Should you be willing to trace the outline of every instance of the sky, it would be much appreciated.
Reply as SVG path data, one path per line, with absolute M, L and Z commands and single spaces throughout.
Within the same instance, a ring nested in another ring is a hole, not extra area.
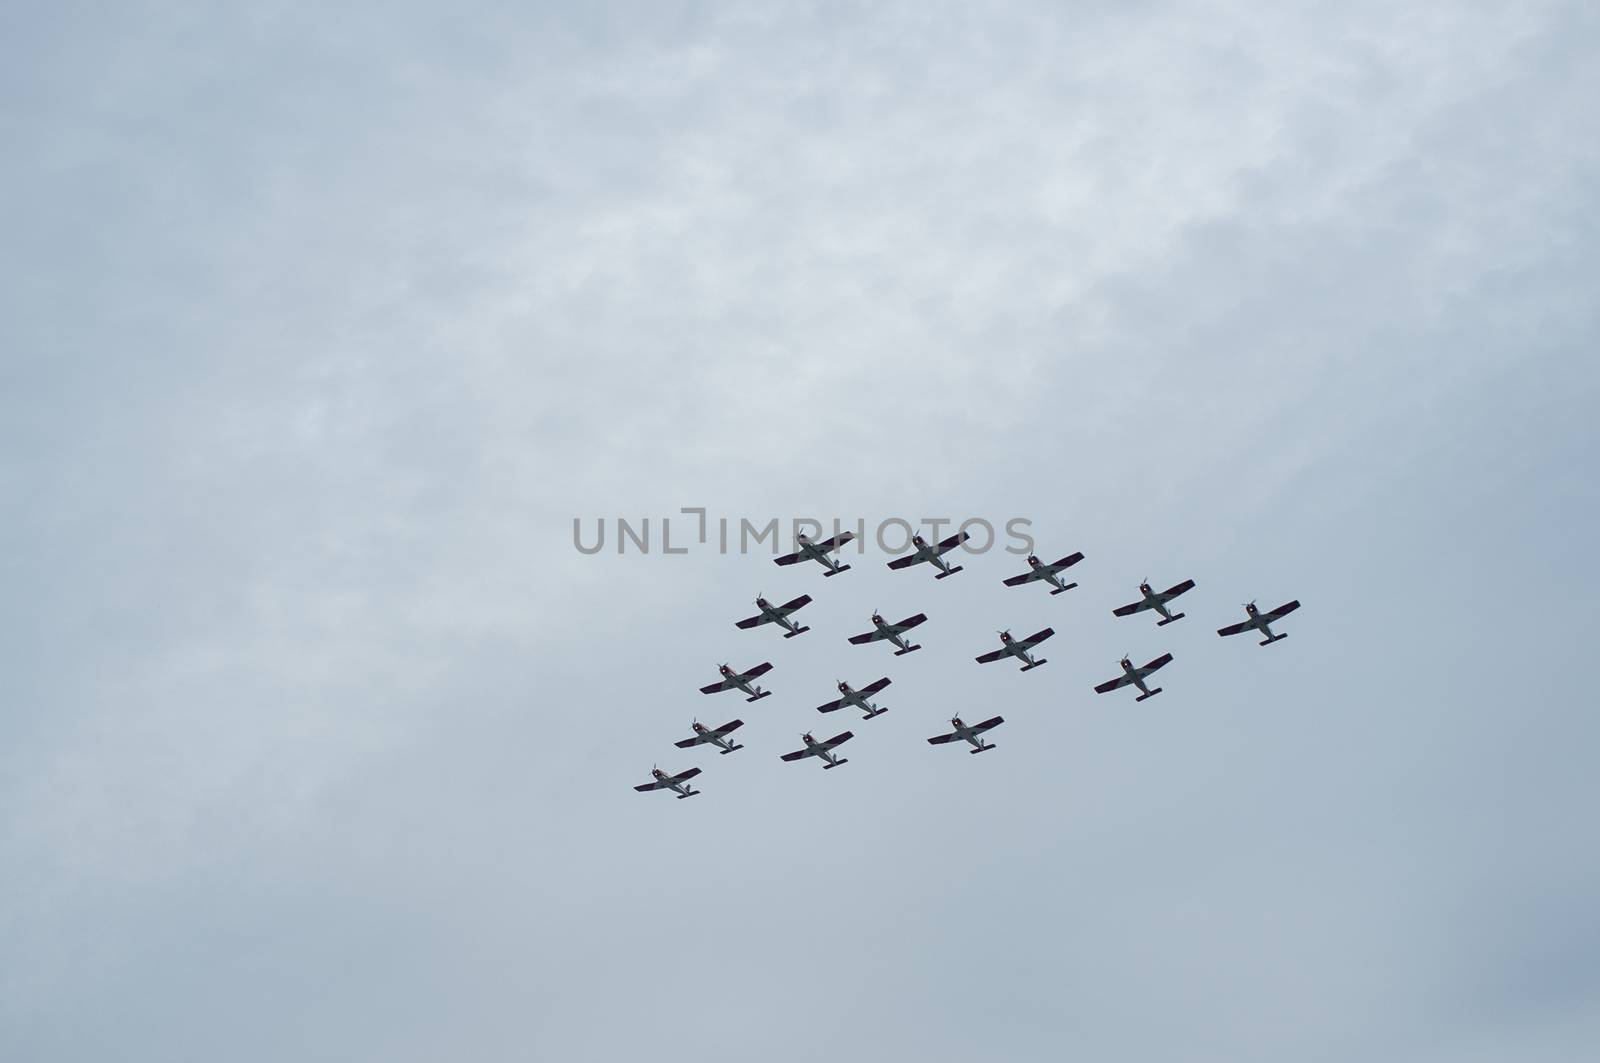
M 60 5 L 0 12 L 0 631 L 0 1058 L 33 1061 L 997 1059 L 1571 1061 L 1600 1047 L 1600 859 L 1593 832 L 1600 725 L 1587 681 L 1600 448 L 1600 149 L 1592 132 L 1600 9 L 1584 3 L 1152 3 Z M 704 546 L 662 555 L 661 520 L 685 543 L 688 506 L 731 521 L 1025 520 L 1042 557 L 1085 552 L 1069 594 L 1001 585 L 1022 566 L 1005 541 L 940 582 L 869 547 L 843 576 Z M 1111 617 L 1141 581 L 1196 580 L 1177 625 Z M 873 612 L 929 614 L 913 656 L 846 644 Z M 757 596 L 813 595 L 801 638 L 733 628 Z M 1020 634 L 1054 626 L 1040 671 L 973 664 L 1003 627 Z M 1121 657 L 1166 653 L 1160 698 L 1093 694 Z M 572 529 L 651 519 L 653 550 L 580 554 Z M 984 757 L 926 744 L 953 714 L 1006 716 Z M 778 761 L 806 729 L 856 731 L 840 771 Z M 835 683 L 886 676 L 884 717 L 818 716 Z M 696 693 L 722 663 L 773 662 L 761 702 Z M 691 722 L 743 718 L 745 749 L 727 757 L 672 748 Z M 1271 648 L 1213 630 L 1291 597 L 1304 603 Z M 704 767 L 693 801 L 633 792 L 652 767 Z

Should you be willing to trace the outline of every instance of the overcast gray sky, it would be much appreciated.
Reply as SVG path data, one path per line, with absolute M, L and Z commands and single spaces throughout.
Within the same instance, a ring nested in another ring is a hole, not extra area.
M 0 574 L 0 1057 L 21 1061 L 1087 1059 L 1573 1061 L 1600 1048 L 1600 857 L 1594 844 L 1598 719 L 1588 678 L 1597 524 L 1600 10 L 1583 2 L 1274 4 L 1125 4 L 110 5 L 10 6 L 0 18 Z M 578 554 L 571 520 L 661 518 L 689 505 L 719 518 L 1029 518 L 1041 555 L 1086 552 L 1069 595 L 1001 586 L 1020 561 L 996 549 L 943 582 L 869 552 L 835 580 L 759 556 Z M 1267 649 L 1212 634 L 1249 600 L 1298 599 L 1289 639 Z M 1110 616 L 1143 578 L 1198 581 L 1179 625 Z M 733 629 L 756 594 L 816 596 L 801 639 Z M 872 610 L 930 614 L 914 656 L 845 644 Z M 1000 627 L 1057 629 L 1042 671 L 973 664 Z M 1091 693 L 1120 657 L 1175 653 L 1157 700 Z M 886 717 L 817 716 L 836 681 L 892 676 Z M 805 727 L 857 731 L 841 771 L 778 762 Z M 925 745 L 952 713 L 1006 715 L 986 757 Z M 721 661 L 776 664 L 761 703 L 697 694 Z M 744 718 L 746 749 L 725 758 L 672 749 L 692 719 Z M 633 793 L 652 765 L 706 768 L 694 801 Z

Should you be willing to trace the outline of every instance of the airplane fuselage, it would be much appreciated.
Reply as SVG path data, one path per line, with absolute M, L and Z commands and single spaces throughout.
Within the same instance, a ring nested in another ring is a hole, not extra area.
M 970 752 L 980 752 L 994 747 L 983 741 L 980 734 L 972 727 L 963 723 L 958 717 L 951 721 L 955 738 L 966 742 L 975 748 Z
M 746 694 L 750 700 L 755 700 L 761 696 L 762 692 L 761 688 L 749 682 L 747 678 L 734 674 L 730 671 L 723 672 L 724 682 L 733 684 L 733 688 L 737 689 Z
M 1026 647 L 1019 643 L 1008 639 L 1003 641 L 1006 653 L 1014 657 L 1020 658 L 1029 667 L 1035 667 L 1036 663 Z
M 829 750 L 822 748 L 818 744 L 810 743 L 810 747 L 813 751 L 815 755 L 822 759 L 827 764 L 831 766 L 838 764 L 838 760 Z
M 799 634 L 799 626 L 782 613 L 766 604 L 761 604 L 763 618 L 768 622 L 776 624 L 792 634 Z
M 901 635 L 890 626 L 875 620 L 875 625 L 883 637 L 904 652 L 909 649 L 908 644 Z
M 918 557 L 923 561 L 929 562 L 942 573 L 948 575 L 954 570 L 943 558 L 934 545 L 923 545 L 918 548 Z
M 1252 607 L 1247 609 L 1248 617 L 1248 623 L 1259 632 L 1265 636 L 1265 640 L 1260 644 L 1265 645 L 1278 639 L 1271 630 L 1269 621 L 1265 619 L 1259 611 Z
M 719 736 L 707 729 L 697 727 L 696 731 L 706 743 L 712 744 L 724 752 L 732 752 L 736 747 L 730 739 Z
M 830 572 L 839 570 L 841 566 L 830 558 L 828 550 L 806 539 L 798 544 L 801 552 L 806 559 L 818 561 L 824 565 Z
M 681 798 L 691 797 L 699 792 L 692 790 L 688 781 L 677 783 L 668 783 L 667 788 L 673 791 Z M 658 782 L 667 782 L 669 777 L 663 772 L 657 771 L 653 773 Z
M 1055 589 L 1063 591 L 1070 589 L 1060 580 L 1057 570 L 1041 562 L 1035 560 L 1031 564 L 1038 576 Z

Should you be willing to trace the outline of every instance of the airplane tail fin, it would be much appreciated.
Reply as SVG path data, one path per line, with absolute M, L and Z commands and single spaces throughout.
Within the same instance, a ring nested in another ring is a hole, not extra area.
M 1162 692 L 1163 688 L 1153 688 L 1148 693 L 1142 694 L 1136 697 L 1136 702 L 1141 702 L 1149 697 L 1154 696 Z
M 964 570 L 964 566 L 956 566 L 944 571 L 940 572 L 934 577 L 937 579 L 942 579 L 948 576 Z
M 830 577 L 842 572 L 850 570 L 851 566 L 847 564 L 830 569 L 824 573 L 824 577 Z
M 805 632 L 811 630 L 810 626 L 801 626 L 791 632 L 787 632 L 782 636 L 785 638 L 791 638 L 797 635 Z
M 1177 613 L 1168 618 L 1158 621 L 1157 626 L 1162 626 L 1181 619 L 1185 617 L 1186 613 Z

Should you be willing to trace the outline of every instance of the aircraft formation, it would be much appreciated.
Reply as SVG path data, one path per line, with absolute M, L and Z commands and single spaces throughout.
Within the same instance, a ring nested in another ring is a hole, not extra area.
M 1195 581 L 1188 578 L 1159 592 L 1146 580 L 1138 584 L 1140 599 L 1112 610 L 1117 618 L 1153 611 L 1159 628 L 1183 619 L 1187 614 L 1171 610 L 1172 602 L 1195 587 Z M 846 637 L 852 646 L 887 642 L 897 658 L 923 648 L 906 635 L 929 619 L 923 612 L 890 623 L 876 610 L 871 616 L 872 630 Z M 932 544 L 915 534 L 910 552 L 886 563 L 896 571 L 928 563 L 938 581 L 963 571 L 965 566 L 948 564 L 944 556 L 968 539 L 964 532 Z M 736 628 L 749 630 L 773 624 L 788 640 L 811 630 L 794 616 L 814 600 L 803 594 L 776 607 L 763 596 L 756 597 L 756 615 L 735 621 Z M 1048 627 L 1024 638 L 1015 638 L 1009 630 L 999 632 L 1000 647 L 974 657 L 981 665 L 1013 659 L 1024 673 L 1049 663 L 1036 653 L 1038 647 L 1055 633 Z M 1095 693 L 1108 693 L 1129 685 L 1138 690 L 1137 703 L 1163 692 L 1163 687 L 1149 685 L 1153 675 L 1175 659 L 1169 651 L 1139 666 L 1127 655 L 1118 662 L 1122 673 L 1094 686 Z M 847 532 L 816 542 L 802 534 L 797 537 L 794 551 L 774 560 L 781 567 L 813 561 L 823 566 L 825 578 L 851 570 L 831 556 L 855 537 Z M 1028 571 L 1002 579 L 1005 586 L 1014 587 L 1041 581 L 1053 597 L 1079 585 L 1063 581 L 1063 573 L 1085 559 L 1083 552 L 1074 552 L 1050 564 L 1031 554 L 1027 557 Z M 1225 637 L 1250 631 L 1265 637 L 1258 644 L 1265 647 L 1288 636 L 1271 628 L 1301 606 L 1296 599 L 1269 611 L 1261 611 L 1253 601 L 1245 605 L 1245 620 L 1219 628 L 1216 634 Z M 848 708 L 859 709 L 865 722 L 889 711 L 871 700 L 892 683 L 886 675 L 857 689 L 842 679 L 836 683 L 840 696 L 815 708 L 825 714 Z M 719 680 L 699 689 L 708 695 L 737 690 L 751 703 L 773 694 L 753 682 L 773 669 L 772 662 L 764 661 L 741 671 L 726 662 L 718 666 Z M 817 759 L 825 771 L 850 762 L 836 751 L 856 736 L 846 729 L 825 739 L 804 732 L 801 748 L 780 754 L 782 762 Z M 965 742 L 974 754 L 998 748 L 982 736 L 1005 722 L 1000 715 L 969 725 L 958 715 L 949 719 L 950 731 L 927 738 L 931 746 Z M 729 737 L 745 724 L 737 718 L 713 728 L 694 720 L 691 735 L 674 743 L 679 750 L 710 746 L 725 756 L 746 747 Z M 636 791 L 670 790 L 681 800 L 702 793 L 690 783 L 703 771 L 695 766 L 674 774 L 652 767 L 650 781 L 634 786 Z

